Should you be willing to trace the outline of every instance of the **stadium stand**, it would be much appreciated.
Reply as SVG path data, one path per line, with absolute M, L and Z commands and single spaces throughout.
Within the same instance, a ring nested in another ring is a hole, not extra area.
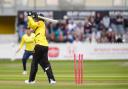
M 85 17 L 85 20 L 83 21 L 76 22 L 76 20 L 72 20 L 67 18 L 68 19 L 63 19 L 63 21 L 59 23 L 55 24 L 49 23 L 47 23 L 47 32 L 48 38 L 50 42 L 72 42 L 77 39 L 83 42 L 92 42 L 92 37 L 93 35 L 96 41 L 96 42 L 101 43 L 110 43 L 123 42 L 127 42 L 128 24 L 127 25 L 128 18 L 124 18 L 122 15 L 118 14 L 113 17 L 111 17 L 107 14 L 103 16 L 102 17 L 101 13 L 96 13 L 96 15 L 95 16 L 91 16 Z M 19 28 L 20 27 L 22 26 L 24 28 L 26 27 L 26 21 L 25 17 L 21 19 L 23 20 L 19 20 L 19 23 L 21 22 L 20 21 L 24 21 L 23 23 L 19 24 Z M 19 33 L 20 34 L 24 33 L 22 32 L 24 31 L 20 31 L 20 30 L 24 30 L 22 29 L 19 30 Z

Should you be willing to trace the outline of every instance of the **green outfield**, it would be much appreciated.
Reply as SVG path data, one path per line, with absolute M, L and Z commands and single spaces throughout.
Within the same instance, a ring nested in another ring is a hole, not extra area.
M 74 80 L 73 61 L 51 61 L 51 63 L 57 82 L 55 85 L 49 85 L 45 74 L 44 73 L 41 69 L 41 67 L 39 67 L 39 70 L 37 74 L 36 80 L 36 84 L 32 85 L 28 85 L 24 83 L 24 80 L 28 79 L 28 75 L 22 75 L 22 67 L 21 60 L 16 61 L 4 60 L 0 60 L 0 89 L 128 89 L 128 60 L 116 61 L 118 60 L 113 61 L 107 60 L 109 61 L 84 61 L 84 84 L 77 86 L 79 85 L 75 85 Z M 27 66 L 28 68 L 29 71 L 30 69 L 30 61 L 29 61 Z

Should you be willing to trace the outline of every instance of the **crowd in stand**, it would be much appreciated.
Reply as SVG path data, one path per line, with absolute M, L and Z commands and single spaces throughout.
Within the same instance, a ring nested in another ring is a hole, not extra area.
M 119 14 L 113 17 L 110 17 L 110 16 L 106 14 L 107 15 L 102 16 L 98 13 L 94 16 L 89 16 L 85 17 L 85 20 L 81 21 L 77 21 L 68 19 L 68 17 L 65 17 L 63 20 L 56 24 L 50 23 L 46 23 L 47 33 L 47 38 L 48 38 L 50 42 L 56 42 L 60 43 L 65 42 L 71 42 L 71 44 L 74 40 L 78 40 L 82 42 L 88 42 L 105 43 L 119 43 L 128 42 L 128 18 L 124 18 L 123 16 Z M 20 41 L 20 39 L 24 33 L 25 27 L 27 24 L 27 19 L 21 14 L 18 19 L 18 27 L 19 39 Z

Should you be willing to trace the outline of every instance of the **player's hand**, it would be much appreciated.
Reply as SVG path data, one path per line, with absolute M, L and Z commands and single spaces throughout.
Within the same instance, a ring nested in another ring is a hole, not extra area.
M 19 49 L 15 52 L 17 53 L 21 50 Z
M 32 16 L 32 11 L 27 11 L 27 16 Z
M 31 16 L 36 19 L 37 17 L 38 19 L 38 15 L 37 12 L 32 12 L 32 15 Z

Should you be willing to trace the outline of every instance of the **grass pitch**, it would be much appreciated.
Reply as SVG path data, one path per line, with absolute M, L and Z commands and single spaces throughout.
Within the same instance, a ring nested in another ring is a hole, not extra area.
M 32 85 L 28 85 L 24 83 L 24 80 L 28 79 L 29 72 L 30 68 L 30 59 L 28 62 L 27 66 L 28 74 L 26 75 L 22 75 L 22 67 L 21 60 L 17 60 L 12 62 L 9 60 L 0 60 L 0 89 L 128 89 L 128 60 L 117 60 L 99 61 L 84 61 L 84 83 L 81 85 L 76 85 L 74 82 L 74 66 L 73 61 L 50 61 L 51 63 L 54 74 L 57 81 L 58 82 L 54 85 L 50 85 L 47 80 L 47 78 L 44 72 L 42 71 L 40 65 L 36 78 L 36 84 Z

